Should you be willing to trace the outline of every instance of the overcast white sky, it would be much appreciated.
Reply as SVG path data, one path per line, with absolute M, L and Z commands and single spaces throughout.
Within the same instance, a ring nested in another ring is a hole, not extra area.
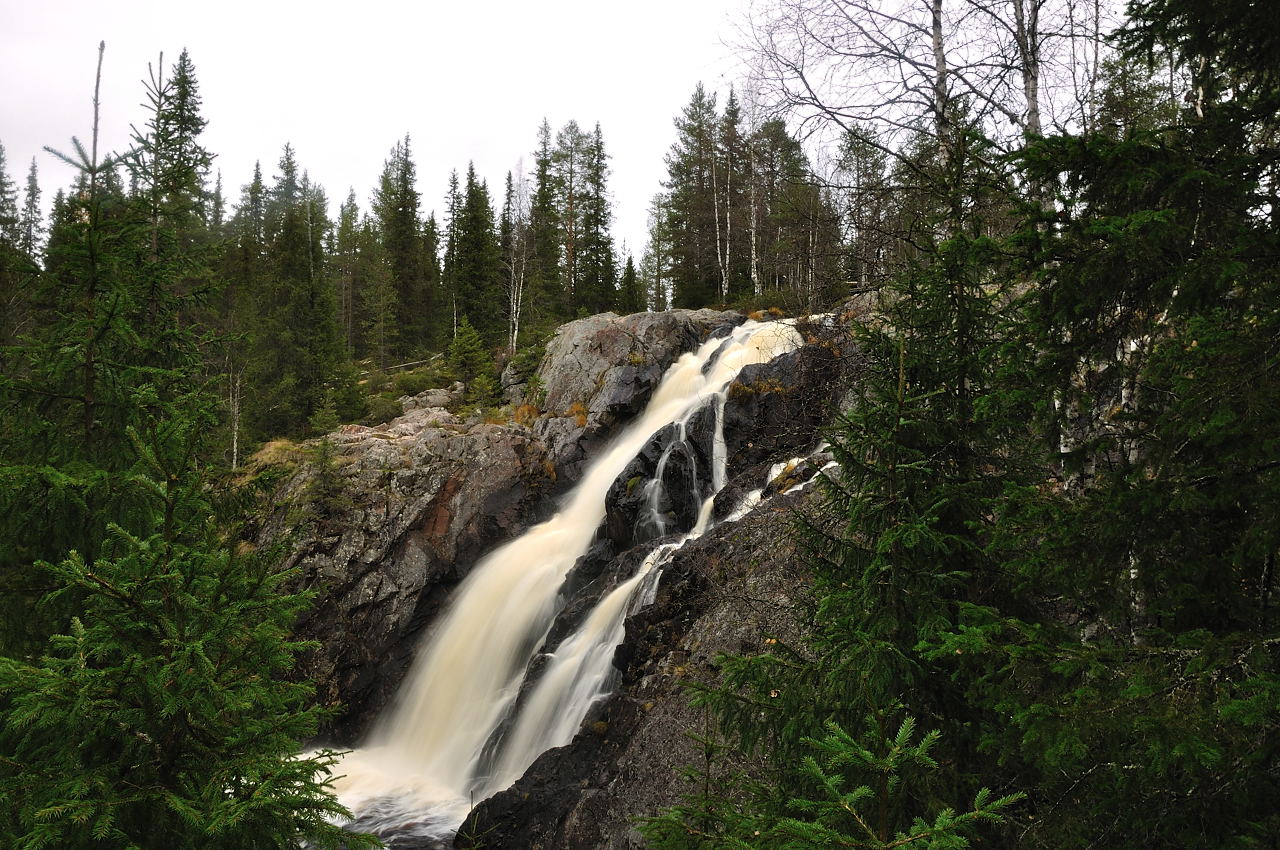
M 663 156 L 674 139 L 673 119 L 687 102 L 697 81 L 724 91 L 740 72 L 727 47 L 749 0 L 647 0 L 639 3 L 602 0 L 503 0 L 446 2 L 229 0 L 217 3 L 153 0 L 0 0 L 0 142 L 5 146 L 10 176 L 21 184 L 35 155 L 46 204 L 71 175 L 41 147 L 68 149 L 72 135 L 89 140 L 96 44 L 107 41 L 101 98 L 105 149 L 127 148 L 130 123 L 142 124 L 143 78 L 162 50 L 168 67 L 185 46 L 194 61 L 208 124 L 204 139 L 223 175 L 225 193 L 234 202 L 259 158 L 270 181 L 283 144 L 289 140 L 314 181 L 324 185 L 334 209 L 353 186 L 362 209 L 395 140 L 410 132 L 425 212 L 440 211 L 450 169 L 464 170 L 471 159 L 500 204 L 502 180 L 521 156 L 529 169 L 537 126 L 545 115 L 555 130 L 571 118 L 588 128 L 600 121 L 612 168 L 616 239 L 638 255 L 644 244 L 647 206 L 665 174 Z

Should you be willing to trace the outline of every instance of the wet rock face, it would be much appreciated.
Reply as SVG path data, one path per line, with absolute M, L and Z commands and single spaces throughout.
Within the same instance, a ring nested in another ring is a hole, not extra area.
M 788 513 L 802 508 L 813 493 L 784 495 L 739 522 L 725 526 L 683 548 L 666 568 L 655 603 L 627 620 L 627 638 L 613 659 L 620 672 L 620 688 L 587 718 L 573 743 L 544 753 L 513 787 L 479 804 L 455 839 L 454 847 L 497 850 L 638 850 L 646 846 L 634 822 L 673 804 L 691 790 L 678 779 L 677 767 L 700 760 L 689 732 L 705 728 L 702 712 L 688 704 L 684 687 L 689 680 L 714 681 L 716 655 L 762 650 L 762 635 L 786 639 L 793 637 L 793 608 L 801 592 L 794 536 L 786 532 Z
M 543 754 L 515 785 L 478 805 L 455 839 L 455 847 L 563 850 L 638 850 L 646 845 L 634 822 L 677 803 L 688 790 L 678 779 L 677 767 L 698 762 L 700 756 L 686 733 L 703 729 L 706 717 L 688 703 L 683 684 L 690 679 L 710 683 L 716 680 L 715 658 L 722 653 L 761 652 L 766 638 L 794 640 L 799 618 L 792 615 L 804 592 L 803 563 L 791 525 L 796 510 L 810 510 L 820 497 L 817 487 L 786 491 L 814 474 L 830 457 L 819 453 L 785 467 L 772 483 L 765 481 L 774 463 L 810 454 L 863 363 L 849 343 L 848 325 L 837 321 L 829 326 L 804 328 L 807 347 L 769 363 L 745 369 L 726 397 L 724 419 L 729 481 L 717 499 L 715 516 L 722 518 L 737 507 L 748 492 L 763 488 L 766 501 L 740 521 L 725 523 L 682 548 L 664 570 L 655 603 L 627 619 L 626 638 L 613 657 L 621 681 L 612 696 L 595 709 L 571 744 Z M 644 514 L 643 484 L 653 477 L 669 435 L 658 434 L 614 483 L 608 495 L 605 534 L 620 551 L 646 537 L 635 518 Z M 687 476 L 689 467 L 710 457 L 715 411 L 710 404 L 691 419 L 687 429 L 689 461 L 677 462 L 675 477 Z M 654 541 L 620 553 L 614 563 L 637 559 Z M 625 566 L 602 565 L 599 574 L 627 574 Z
M 846 328 L 837 327 L 808 332 L 806 336 L 811 342 L 804 347 L 766 363 L 745 367 L 730 390 L 725 407 L 725 429 L 729 479 L 734 478 L 745 470 L 768 460 L 781 460 L 796 454 L 794 447 L 813 446 L 820 438 L 819 429 L 830 422 L 838 401 L 862 367 L 861 357 L 853 350 Z
M 260 546 L 295 533 L 287 565 L 299 567 L 302 585 L 316 592 L 315 603 L 298 624 L 298 637 L 320 641 L 322 645 L 302 658 L 299 673 L 317 682 L 318 698 L 324 704 L 343 704 L 344 712 L 328 731 L 336 741 L 351 742 L 385 704 L 402 679 L 412 655 L 413 637 L 446 603 L 448 592 L 485 551 L 523 531 L 533 520 L 541 495 L 551 484 L 543 446 L 526 430 L 510 426 L 480 425 L 464 429 L 447 410 L 415 407 L 408 414 L 377 428 L 346 426 L 333 436 L 335 491 L 316 496 L 318 470 L 313 463 L 303 464 L 275 497 L 279 507 L 258 533 Z
M 682 439 L 679 426 L 672 424 L 655 434 L 612 484 L 606 496 L 605 534 L 620 550 L 670 534 L 687 532 L 695 526 L 702 500 L 711 490 L 711 432 L 690 427 Z M 707 418 L 698 414 L 693 422 L 703 423 Z
M 697 348 L 709 335 L 740 324 L 744 319 L 740 313 L 709 310 L 675 310 L 658 313 L 641 313 L 619 318 L 610 312 L 564 324 L 549 344 L 537 376 L 545 394 L 539 406 L 547 413 L 534 424 L 535 433 L 545 444 L 558 473 L 567 480 L 576 479 L 588 457 L 601 447 L 615 426 L 641 412 L 665 372 L 681 353 Z
M 730 387 L 724 402 L 723 417 L 728 485 L 717 499 L 714 516 L 718 519 L 732 511 L 773 462 L 805 453 L 820 440 L 819 429 L 831 419 L 833 409 L 859 363 L 847 341 L 847 326 L 823 328 L 808 328 L 809 345 L 766 363 L 747 366 Z M 611 486 L 606 498 L 606 535 L 621 550 L 665 535 L 688 531 L 695 525 L 702 500 L 712 492 L 711 471 L 716 420 L 716 400 L 709 397 L 706 404 L 690 417 L 683 432 L 674 424 L 656 434 Z

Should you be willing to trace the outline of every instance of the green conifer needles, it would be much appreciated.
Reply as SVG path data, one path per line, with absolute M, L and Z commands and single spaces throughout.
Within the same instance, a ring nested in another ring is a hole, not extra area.
M 694 772 L 690 777 L 703 783 L 703 793 L 641 825 L 642 832 L 660 847 L 737 848 L 748 850 L 810 850 L 838 847 L 884 850 L 901 847 L 940 850 L 968 847 L 971 838 L 983 823 L 1002 823 L 1004 810 L 1024 797 L 1019 793 L 994 799 L 986 787 L 977 792 L 971 807 L 962 813 L 946 806 L 930 816 L 903 820 L 904 808 L 918 811 L 916 799 L 921 781 L 940 767 L 931 754 L 941 735 L 936 730 L 917 737 L 915 719 L 906 716 L 894 731 L 886 721 L 902 709 L 899 705 L 892 711 L 876 711 L 864 718 L 863 733 L 856 737 L 834 722 L 828 723 L 821 738 L 806 738 L 792 798 L 772 800 L 779 810 L 766 813 L 765 799 L 776 793 L 767 786 L 746 782 L 735 792 L 726 784 L 709 781 L 709 774 Z M 701 739 L 711 757 L 724 748 Z M 743 804 L 743 787 L 754 802 Z M 896 822 L 907 823 L 906 828 L 894 829 Z
M 324 787 L 329 754 L 295 758 L 299 740 L 314 733 L 323 710 L 308 706 L 312 687 L 282 679 L 303 644 L 289 638 L 290 626 L 308 598 L 285 587 L 290 574 L 274 567 L 271 557 L 234 550 L 220 537 L 206 481 L 190 452 L 210 417 L 169 411 L 132 434 L 137 455 L 126 477 L 139 512 L 128 526 L 110 524 L 96 560 L 86 561 L 77 551 L 55 564 L 42 564 L 54 586 L 45 601 L 80 600 L 64 632 L 52 636 L 42 658 L 0 658 L 0 706 L 3 712 L 0 794 L 6 802 L 0 830 L 10 847 L 280 848 L 306 836 L 331 846 L 347 836 L 327 821 L 344 813 Z

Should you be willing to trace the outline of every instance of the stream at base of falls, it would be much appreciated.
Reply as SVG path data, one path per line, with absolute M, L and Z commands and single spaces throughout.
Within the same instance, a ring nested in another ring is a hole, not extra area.
M 475 803 L 513 784 L 543 751 L 569 743 L 592 706 L 607 696 L 615 681 L 611 657 L 624 636 L 625 617 L 652 601 L 662 567 L 682 545 L 709 530 L 714 496 L 725 483 L 724 403 L 729 386 L 742 368 L 797 349 L 803 340 L 792 324 L 746 322 L 724 337 L 707 340 L 697 351 L 684 354 L 669 368 L 645 410 L 591 463 L 554 516 L 485 556 L 456 590 L 450 608 L 424 637 L 414 664 L 393 703 L 376 724 L 364 746 L 347 754 L 332 769 L 334 791 L 355 817 L 350 828 L 403 838 L 449 840 Z M 543 646 L 565 601 L 562 586 L 577 561 L 589 550 L 605 517 L 605 496 L 611 484 L 658 432 L 675 424 L 653 479 L 645 484 L 648 516 L 636 520 L 672 534 L 660 512 L 668 456 L 688 439 L 689 420 L 709 405 L 714 413 L 711 468 L 689 482 L 702 506 L 693 527 L 656 545 L 633 574 L 608 591 L 555 648 Z M 533 659 L 547 652 L 534 679 L 526 682 Z

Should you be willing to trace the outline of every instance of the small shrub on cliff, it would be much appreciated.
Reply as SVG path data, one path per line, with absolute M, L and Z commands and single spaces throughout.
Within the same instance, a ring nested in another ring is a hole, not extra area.
M 371 397 L 368 403 L 368 412 L 363 421 L 367 425 L 378 425 L 387 423 L 403 414 L 403 407 L 399 401 L 381 395 Z
M 469 384 L 479 375 L 490 372 L 493 367 L 492 360 L 485 349 L 483 341 L 479 334 L 464 316 L 447 351 L 447 360 L 457 379 Z
M 530 375 L 525 388 L 525 402 L 533 406 L 540 411 L 545 407 L 547 391 L 541 377 L 535 373 Z
M 403 395 L 416 395 L 436 385 L 438 379 L 431 371 L 423 370 L 415 370 L 397 373 L 392 380 L 396 391 Z
M 514 421 L 518 424 L 525 427 L 531 427 L 541 413 L 537 407 L 531 404 L 522 404 L 515 409 L 513 416 Z
M 313 434 L 326 435 L 336 430 L 341 423 L 337 411 L 333 392 L 330 388 L 325 393 L 323 400 L 307 421 Z
M 546 336 L 538 336 L 534 342 L 525 344 L 518 349 L 512 357 L 510 361 L 518 376 L 533 376 L 546 353 L 547 340 Z
M 476 407 L 488 407 L 497 403 L 498 397 L 498 388 L 497 383 L 492 376 L 487 373 L 481 373 L 473 378 L 467 385 L 466 398 L 467 403 Z
M 579 401 L 572 403 L 565 413 L 565 416 L 574 418 L 578 427 L 585 427 L 588 420 L 587 409 L 583 403 Z
M 372 394 L 382 392 L 387 386 L 390 381 L 390 377 L 386 372 L 379 370 L 373 370 L 361 379 L 359 386 L 365 393 Z
M 314 476 L 307 491 L 317 516 L 322 519 L 336 516 L 351 507 L 351 501 L 346 493 L 344 477 L 340 474 L 337 446 L 329 437 L 321 437 L 308 452 Z

